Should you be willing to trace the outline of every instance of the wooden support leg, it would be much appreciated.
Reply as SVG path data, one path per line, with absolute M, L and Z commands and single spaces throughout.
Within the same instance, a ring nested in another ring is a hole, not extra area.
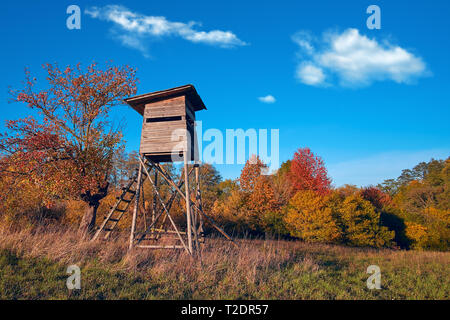
M 199 210 L 197 210 L 198 220 L 199 225 L 198 228 L 198 233 L 203 236 L 203 231 L 204 233 L 203 226 L 203 218 L 200 211 L 203 211 L 201 198 L 200 181 L 200 176 L 199 172 L 200 170 L 198 162 L 195 166 L 195 170 L 196 188 L 196 205 Z
M 193 252 L 192 247 L 192 233 L 191 208 L 189 192 L 189 188 L 188 163 L 187 152 L 184 152 L 183 155 L 184 161 L 185 183 L 185 192 L 186 206 L 187 228 L 188 246 L 191 256 Z
M 157 198 L 155 193 L 153 197 L 152 212 L 152 222 L 153 226 L 155 224 L 156 216 L 156 207 L 157 201 L 156 203 Z M 154 182 L 156 187 L 158 186 L 158 170 L 155 168 Z
M 133 212 L 132 222 L 130 235 L 129 250 L 131 250 L 133 246 L 135 232 L 136 226 L 137 215 L 139 204 L 139 200 L 142 178 L 142 171 L 143 167 L 141 163 L 140 163 L 137 181 L 136 193 L 135 198 L 135 204 Z
M 141 194 L 140 194 L 142 201 L 143 216 L 144 230 L 148 229 L 147 228 L 147 218 L 146 213 L 147 215 L 147 210 L 145 198 L 144 187 L 144 182 L 142 182 L 141 185 Z

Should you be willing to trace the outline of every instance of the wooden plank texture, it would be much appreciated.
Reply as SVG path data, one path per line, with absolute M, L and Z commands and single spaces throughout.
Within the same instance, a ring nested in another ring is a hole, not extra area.
M 189 121 L 195 121 L 195 112 L 189 100 L 184 96 L 180 96 L 164 100 L 146 104 L 144 112 L 144 118 L 141 136 L 140 152 L 146 154 L 169 153 L 176 153 L 193 149 L 194 143 L 192 140 L 194 136 L 194 130 L 192 125 Z M 181 120 L 168 119 L 167 117 L 174 117 L 181 116 Z M 154 119 L 150 123 L 145 120 L 149 118 Z M 192 141 L 187 141 L 189 136 Z M 157 120 L 161 117 L 161 121 Z
M 178 97 L 166 100 L 156 102 L 148 104 L 146 104 L 144 112 L 144 118 L 154 117 L 158 117 L 175 116 L 179 115 L 181 116 L 186 114 L 186 110 L 185 97 L 181 96 L 182 97 Z

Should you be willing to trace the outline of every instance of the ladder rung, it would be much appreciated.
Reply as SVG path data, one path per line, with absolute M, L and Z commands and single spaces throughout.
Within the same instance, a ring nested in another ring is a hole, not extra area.
M 164 240 L 168 240 L 179 241 L 181 240 L 177 237 L 171 237 L 164 236 L 160 237 L 154 239 L 160 241 Z M 153 240 L 151 239 L 146 239 L 149 240 Z
M 113 231 L 113 229 L 108 228 L 104 228 L 104 230 L 108 232 Z
M 156 249 L 181 249 L 185 248 L 181 245 L 136 245 L 137 248 L 141 248 Z
M 120 212 L 124 212 L 127 210 L 117 209 L 115 211 Z
M 116 219 L 110 218 L 109 221 L 118 222 L 119 222 L 119 219 Z

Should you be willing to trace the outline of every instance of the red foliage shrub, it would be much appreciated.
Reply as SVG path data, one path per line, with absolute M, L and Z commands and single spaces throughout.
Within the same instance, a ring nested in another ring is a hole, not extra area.
M 376 187 L 371 186 L 369 187 L 363 188 L 360 192 L 360 196 L 361 194 L 362 198 L 372 203 L 372 205 L 376 208 L 380 210 L 381 209 L 386 205 L 390 204 L 392 200 L 389 194 L 385 193 Z

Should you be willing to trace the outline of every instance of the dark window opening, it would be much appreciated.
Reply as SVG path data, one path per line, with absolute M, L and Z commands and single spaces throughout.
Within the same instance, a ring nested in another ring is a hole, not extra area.
M 177 121 L 182 120 L 182 117 L 180 116 L 169 116 L 167 117 L 162 117 L 150 118 L 146 118 L 146 122 L 148 123 L 155 122 L 162 122 L 173 121 Z

